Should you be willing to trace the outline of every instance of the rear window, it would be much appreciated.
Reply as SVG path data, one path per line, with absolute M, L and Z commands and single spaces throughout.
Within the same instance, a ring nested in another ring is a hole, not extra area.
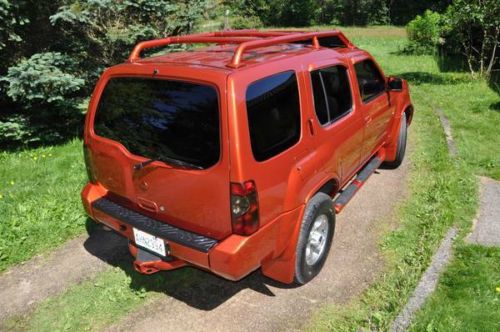
M 248 88 L 246 94 L 246 101 L 251 143 L 254 158 L 258 161 L 264 161 L 276 155 L 292 146 L 299 141 L 300 133 L 300 112 L 298 86 L 295 71 L 288 71 L 265 78 L 251 84 Z
M 211 86 L 180 81 L 140 78 L 115 78 L 110 80 L 104 90 L 99 103 L 94 123 L 94 130 L 97 135 L 114 140 L 122 144 L 132 153 L 147 158 L 168 162 L 174 160 L 198 168 L 207 168 L 218 162 L 220 155 L 219 122 L 219 107 L 217 91 Z

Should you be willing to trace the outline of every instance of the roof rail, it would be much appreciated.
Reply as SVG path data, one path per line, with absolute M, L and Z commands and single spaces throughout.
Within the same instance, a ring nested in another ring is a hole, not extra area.
M 171 37 L 141 42 L 135 46 L 128 59 L 129 62 L 133 62 L 139 59 L 142 52 L 147 49 L 167 46 L 171 44 L 183 44 L 206 43 L 228 44 L 231 43 L 240 43 L 257 38 L 280 36 L 284 34 L 283 32 L 273 31 L 262 31 L 251 29 L 247 29 L 243 30 L 230 30 L 226 31 L 210 32 L 180 36 Z
M 134 62 L 140 59 L 141 53 L 147 49 L 161 47 L 173 44 L 215 43 L 216 44 L 239 44 L 235 51 L 231 61 L 227 66 L 235 68 L 240 67 L 243 54 L 246 51 L 269 46 L 274 45 L 294 42 L 311 40 L 313 48 L 319 48 L 320 44 L 318 38 L 335 36 L 339 37 L 346 46 L 350 48 L 354 47 L 352 43 L 338 30 L 318 32 L 275 30 L 262 31 L 256 30 L 230 30 L 228 31 L 212 32 L 172 37 L 141 42 L 135 46 L 128 59 L 129 62 Z

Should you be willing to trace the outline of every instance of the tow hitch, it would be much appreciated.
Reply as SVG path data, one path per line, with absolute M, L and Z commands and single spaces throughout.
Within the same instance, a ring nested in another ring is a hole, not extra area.
M 132 255 L 135 256 L 135 260 L 133 263 L 135 270 L 140 273 L 149 275 L 160 271 L 161 270 L 171 270 L 179 268 L 188 264 L 186 262 L 175 258 L 171 256 L 164 258 L 159 257 L 149 252 L 135 246 L 131 243 L 129 243 L 129 249 Z

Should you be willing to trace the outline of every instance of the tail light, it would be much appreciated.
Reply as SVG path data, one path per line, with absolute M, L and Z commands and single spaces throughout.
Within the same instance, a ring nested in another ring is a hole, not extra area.
M 257 231 L 259 227 L 259 208 L 256 187 L 254 181 L 247 181 L 243 183 L 231 183 L 231 212 L 233 233 L 241 235 L 249 235 Z
M 88 179 L 91 183 L 96 183 L 96 180 L 93 168 L 90 151 L 89 147 L 86 145 L 84 145 L 83 148 L 84 157 Z

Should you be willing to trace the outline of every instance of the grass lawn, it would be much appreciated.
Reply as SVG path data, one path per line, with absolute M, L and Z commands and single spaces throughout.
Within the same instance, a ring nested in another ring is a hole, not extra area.
M 415 323 L 410 330 L 417 331 L 498 331 L 500 327 L 500 249 L 477 246 L 466 246 L 462 245 L 455 249 L 455 258 L 441 277 L 438 289 L 415 319 Z
M 454 223 L 458 223 L 464 235 L 468 231 L 477 203 L 477 187 L 474 172 L 497 177 L 500 154 L 489 153 L 500 146 L 497 135 L 489 130 L 500 127 L 500 113 L 489 109 L 499 98 L 482 82 L 474 82 L 464 73 L 441 73 L 432 56 L 405 56 L 397 52 L 405 43 L 405 29 L 389 27 L 349 28 L 343 30 L 356 44 L 371 51 L 388 74 L 398 75 L 409 79 L 416 111 L 410 134 L 413 146 L 410 188 L 412 197 L 399 208 L 400 227 L 384 237 L 381 246 L 388 262 L 384 275 L 359 298 L 346 306 L 324 308 L 310 321 L 309 330 L 327 330 L 352 331 L 363 327 L 375 330 L 386 330 L 398 312 L 406 302 L 448 228 Z M 85 179 L 80 142 L 74 141 L 66 145 L 52 148 L 52 159 L 43 159 L 39 168 L 31 155 L 45 153 L 43 149 L 18 153 L 3 153 L 0 160 L 9 167 L 2 167 L 0 178 L 7 186 L 0 190 L 3 196 L 0 208 L 8 213 L 1 221 L 17 220 L 17 230 L 6 227 L 1 230 L 14 240 L 0 244 L 8 249 L 2 268 L 28 258 L 39 250 L 46 250 L 83 231 L 85 218 L 79 202 L 79 191 Z M 31 315 L 10 321 L 12 328 L 40 330 L 80 330 L 95 329 L 116 321 L 161 291 L 169 281 L 161 274 L 132 280 L 130 266 L 124 266 L 106 271 L 92 280 L 72 287 L 62 294 L 44 302 Z M 451 283 L 456 283 L 455 277 L 464 278 L 463 284 L 473 285 L 462 273 L 454 273 L 470 266 L 492 274 L 488 282 L 478 277 L 481 286 L 468 294 L 485 294 L 482 290 L 491 288 L 490 280 L 500 280 L 499 269 L 488 269 L 488 263 L 499 257 L 493 249 L 488 255 L 484 249 L 463 247 L 463 253 L 449 270 Z M 461 157 L 457 168 L 449 157 L 443 133 L 433 108 L 441 107 L 450 118 Z M 478 311 L 487 309 L 494 299 L 489 298 L 484 301 L 476 301 Z M 445 315 L 466 319 L 459 310 L 447 305 L 449 312 Z M 193 277 L 189 271 L 179 270 L 178 283 Z M 24 206 L 31 216 L 28 222 L 17 212 L 18 206 Z M 24 184 L 19 189 L 9 184 L 11 177 L 15 183 Z M 416 328 L 436 323 L 422 320 Z M 440 292 L 448 296 L 447 288 Z M 13 195 L 24 188 L 23 194 Z M 446 303 L 437 298 L 436 304 Z M 463 121 L 472 125 L 460 126 Z M 472 258 L 477 259 L 477 266 L 473 264 Z M 44 234 L 45 228 L 52 234 Z M 60 204 L 63 196 L 65 204 Z
M 86 179 L 85 168 L 83 162 L 81 141 L 75 140 L 63 145 L 27 150 L 19 152 L 0 152 L 0 220 L 0 272 L 15 264 L 26 260 L 37 254 L 45 252 L 63 243 L 70 238 L 83 232 L 86 218 L 81 203 L 79 193 Z

